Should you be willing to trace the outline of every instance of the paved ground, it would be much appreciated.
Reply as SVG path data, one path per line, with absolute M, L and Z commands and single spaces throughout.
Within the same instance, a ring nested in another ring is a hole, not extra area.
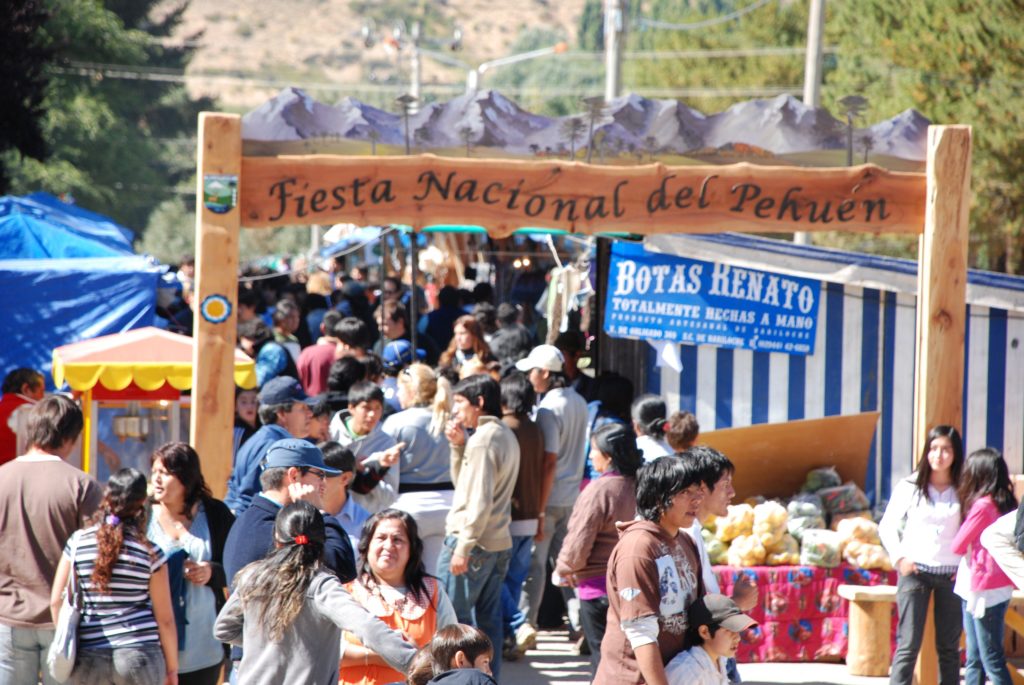
M 501 685 L 583 685 L 590 682 L 589 662 L 587 657 L 578 656 L 568 642 L 565 632 L 553 632 L 543 631 L 539 634 L 537 648 L 518 661 L 503 663 Z M 746 685 L 763 685 L 780 683 L 810 685 L 882 685 L 888 682 L 887 678 L 850 677 L 844 664 L 795 664 L 740 664 L 740 671 Z

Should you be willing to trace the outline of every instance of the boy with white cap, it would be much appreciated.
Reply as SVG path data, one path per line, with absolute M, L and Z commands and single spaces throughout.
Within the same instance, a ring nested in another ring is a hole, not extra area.
M 726 669 L 727 660 L 735 657 L 740 640 L 740 633 L 756 625 L 756 621 L 742 612 L 732 599 L 720 594 L 708 594 L 693 603 L 689 610 L 689 628 L 692 647 L 671 659 L 664 669 L 669 685 L 727 685 L 729 681 Z

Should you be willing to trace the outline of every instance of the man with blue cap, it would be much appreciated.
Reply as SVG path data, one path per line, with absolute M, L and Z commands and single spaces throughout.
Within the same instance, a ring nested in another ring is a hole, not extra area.
M 290 377 L 280 376 L 265 383 L 259 393 L 259 416 L 262 426 L 244 443 L 235 456 L 225 502 L 237 517 L 248 508 L 252 499 L 260 490 L 260 479 L 261 465 L 267 456 L 269 448 L 278 441 L 290 438 L 303 438 L 308 435 L 313 406 L 316 400 L 307 396 L 298 380 Z
M 268 448 L 259 479 L 263 491 L 252 498 L 251 504 L 236 520 L 227 538 L 224 551 L 224 568 L 231 587 L 238 571 L 251 562 L 264 558 L 274 545 L 273 531 L 275 518 L 282 507 L 300 500 L 307 501 L 321 511 L 326 478 L 341 475 L 340 470 L 326 466 L 320 449 L 304 439 L 286 438 L 275 442 Z M 324 564 L 345 583 L 355 578 L 355 563 L 350 541 L 338 522 L 331 516 L 324 516 L 327 535 L 324 553 Z M 232 648 L 233 661 L 241 661 L 241 649 Z

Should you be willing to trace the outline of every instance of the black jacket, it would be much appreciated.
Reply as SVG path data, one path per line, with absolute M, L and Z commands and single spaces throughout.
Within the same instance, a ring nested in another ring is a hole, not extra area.
M 273 531 L 275 519 L 281 508 L 274 502 L 263 496 L 256 496 L 249 507 L 241 515 L 227 537 L 223 559 L 223 567 L 231 587 L 237 572 L 250 563 L 264 558 L 273 547 Z M 324 552 L 324 565 L 345 583 L 355 578 L 355 562 L 350 540 L 338 521 L 333 516 L 324 516 L 326 533 L 326 540 Z
M 496 685 L 496 681 L 490 676 L 477 669 L 469 668 L 462 669 L 453 669 L 434 677 L 428 684 L 449 685 Z
M 203 505 L 206 515 L 211 537 L 211 557 L 210 561 L 212 572 L 207 584 L 214 592 L 217 612 L 222 608 L 226 601 L 225 592 L 228 586 L 228 578 L 225 572 L 224 561 L 225 548 L 229 533 L 233 526 L 235 518 L 231 511 L 222 501 L 212 498 L 203 498 Z

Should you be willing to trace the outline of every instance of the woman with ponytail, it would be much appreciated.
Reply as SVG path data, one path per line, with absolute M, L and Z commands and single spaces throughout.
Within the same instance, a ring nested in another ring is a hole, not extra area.
M 393 507 L 411 514 L 417 522 L 424 549 L 423 556 L 425 568 L 435 569 L 444 539 L 446 515 L 452 506 L 454 489 L 450 473 L 450 447 L 443 429 L 451 414 L 452 399 L 451 386 L 445 378 L 438 378 L 430 367 L 416 362 L 403 370 L 397 375 L 398 397 L 403 410 L 385 420 L 382 430 L 396 441 L 407 445 L 400 456 L 399 496 Z
M 601 645 L 606 627 L 605 619 L 609 604 L 606 585 L 606 576 L 610 557 L 620 535 L 615 523 L 636 519 L 636 475 L 643 462 L 633 430 L 624 424 L 606 424 L 591 435 L 590 452 L 594 467 L 600 475 L 588 484 L 575 503 L 568 525 L 568 530 L 556 561 L 555 571 L 563 584 L 576 588 L 580 601 L 580 621 L 590 650 L 592 675 L 596 673 L 600 661 Z
M 415 653 L 415 648 L 360 606 L 342 587 L 337 577 L 324 569 L 321 562 L 325 544 L 325 528 L 322 516 L 314 506 L 304 501 L 297 501 L 282 508 L 275 519 L 274 532 L 275 549 L 266 557 L 243 568 L 235 578 L 235 590 L 218 616 L 214 628 L 215 638 L 245 648 L 237 681 L 249 685 L 300 683 L 311 685 L 335 685 L 338 681 L 338 668 L 341 657 L 342 629 L 354 633 L 365 646 L 394 668 L 404 672 Z
M 62 593 L 72 572 L 82 600 L 81 619 L 78 628 L 78 657 L 70 682 L 82 685 L 97 685 L 114 682 L 129 685 L 176 685 L 178 662 L 177 635 L 171 601 L 165 557 L 158 547 L 151 545 L 146 538 L 146 477 L 133 468 L 122 468 L 110 476 L 96 523 L 76 532 L 68 542 L 56 573 L 51 598 L 51 609 L 56 623 Z
M 673 451 L 667 443 L 665 438 L 668 427 L 666 404 L 662 398 L 653 394 L 645 394 L 638 397 L 632 402 L 631 415 L 634 430 L 637 435 L 637 446 L 642 452 L 644 462 L 649 462 L 659 457 L 673 455 Z

